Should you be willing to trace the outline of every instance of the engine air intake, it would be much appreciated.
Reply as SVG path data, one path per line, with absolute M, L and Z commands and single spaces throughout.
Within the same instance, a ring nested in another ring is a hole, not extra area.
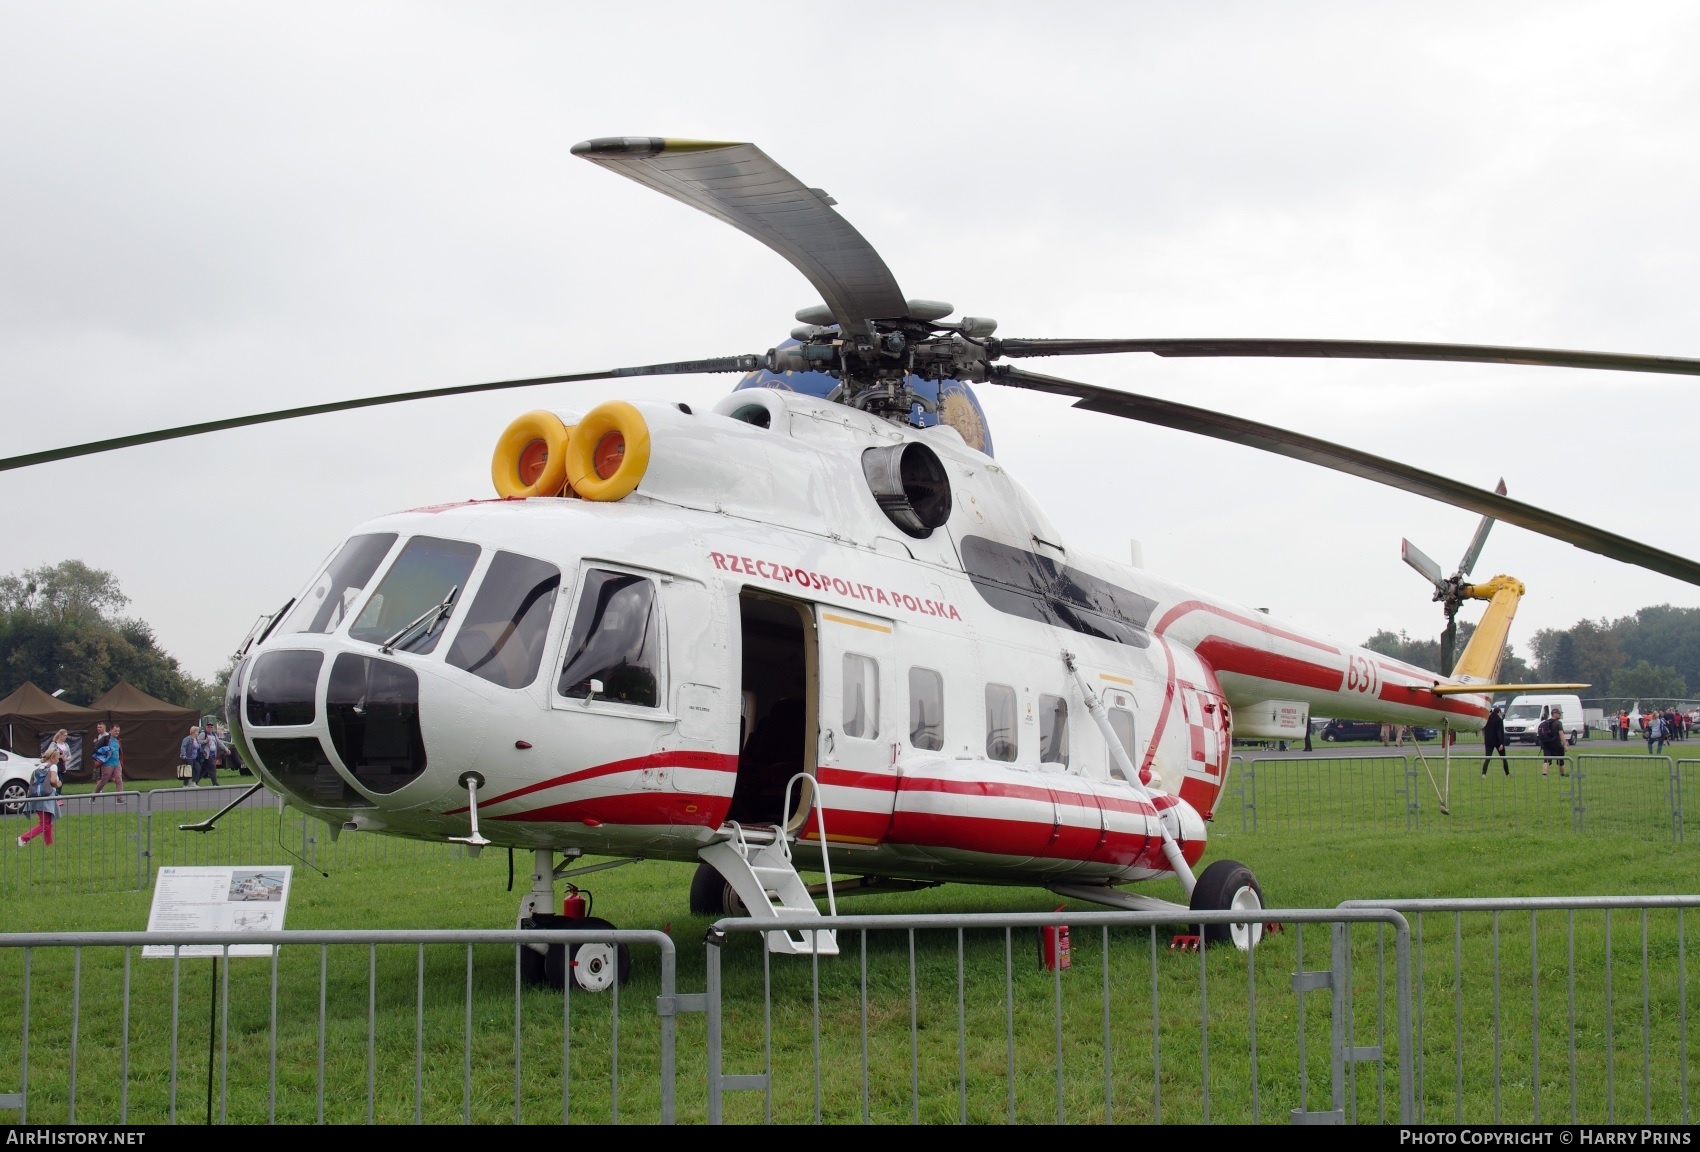
M 930 448 L 920 443 L 908 443 L 868 449 L 862 455 L 862 467 L 871 490 L 884 514 L 904 532 L 915 538 L 925 538 L 949 519 L 952 506 L 949 479 L 942 463 Z

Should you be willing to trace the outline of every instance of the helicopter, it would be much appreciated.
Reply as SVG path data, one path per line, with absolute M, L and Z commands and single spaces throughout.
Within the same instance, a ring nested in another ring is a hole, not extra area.
M 1542 349 L 1343 340 L 1002 338 L 995 321 L 901 293 L 889 267 L 822 190 L 807 186 L 752 144 L 611 136 L 574 145 L 574 154 L 734 226 L 789 260 L 821 295 L 777 348 L 746 354 L 364 397 L 135 434 L 0 460 L 0 471 L 229 428 L 458 394 L 658 375 L 738 374 L 741 385 L 707 408 L 613 398 L 582 411 L 526 411 L 500 434 L 491 460 L 495 498 L 404 510 L 355 527 L 295 598 L 260 619 L 240 645 L 224 708 L 232 739 L 265 788 L 333 829 L 532 852 L 532 879 L 516 915 L 524 927 L 599 926 L 572 880 L 645 858 L 694 863 L 691 909 L 775 918 L 819 916 L 815 897 L 955 882 L 1031 886 L 1115 908 L 1246 911 L 1246 923 L 1206 928 L 1205 939 L 1250 949 L 1261 939 L 1262 885 L 1239 861 L 1201 863 L 1235 738 L 1292 739 L 1318 714 L 1469 731 L 1483 726 L 1496 691 L 1578 685 L 1504 685 L 1497 674 L 1524 584 L 1511 576 L 1470 577 L 1492 523 L 1500 520 L 1698 585 L 1700 564 L 1493 492 L 1294 431 L 1201 408 L 1032 372 L 1003 361 L 1106 353 L 1434 360 L 1700 374 L 1700 360 Z M 971 384 L 1026 388 L 1069 397 L 1082 409 L 1223 439 L 1425 495 L 1483 517 L 1452 577 L 1407 541 L 1405 558 L 1432 583 L 1449 625 L 1465 600 L 1487 602 L 1481 621 L 1446 676 L 1335 640 L 1134 567 L 1079 553 L 995 456 Z M 524 950 L 527 979 L 601 989 L 624 976 L 630 960 L 610 944 Z M 836 935 L 789 924 L 763 935 L 773 953 L 835 954 Z M 1127 890 L 1145 880 L 1178 880 L 1186 905 Z

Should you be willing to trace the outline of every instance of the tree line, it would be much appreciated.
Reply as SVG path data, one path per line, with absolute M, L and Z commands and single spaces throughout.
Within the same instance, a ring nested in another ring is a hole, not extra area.
M 1660 604 L 1615 619 L 1583 620 L 1566 629 L 1545 629 L 1535 632 L 1529 643 L 1530 659 L 1520 658 L 1509 644 L 1500 675 L 1501 682 L 1577 682 L 1591 685 L 1581 695 L 1612 707 L 1644 702 L 1688 699 L 1691 686 L 1700 686 L 1700 609 Z M 1439 640 L 1425 640 L 1383 630 L 1370 637 L 1363 646 L 1433 671 L 1439 671 Z M 1462 652 L 1474 626 L 1460 620 L 1457 652 Z
M 85 706 L 123 679 L 154 697 L 207 714 L 222 713 L 223 682 L 205 682 L 186 671 L 160 645 L 150 624 L 123 614 L 130 602 L 112 572 L 92 568 L 77 559 L 0 577 L 0 697 L 8 694 L 29 680 L 48 693 L 63 690 L 61 699 Z

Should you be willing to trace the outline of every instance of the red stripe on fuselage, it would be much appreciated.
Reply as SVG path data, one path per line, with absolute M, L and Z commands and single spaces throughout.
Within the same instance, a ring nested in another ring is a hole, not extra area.
M 1472 704 L 1464 698 L 1431 694 L 1426 686 L 1395 685 L 1383 683 L 1378 692 L 1379 699 L 1389 702 L 1433 709 L 1459 715 L 1465 715 L 1477 718 L 1485 718 L 1488 713 L 1487 707 L 1479 704 Z
M 1256 678 L 1332 692 L 1340 689 L 1343 672 L 1339 669 L 1258 649 L 1235 641 L 1219 638 L 1210 638 L 1199 643 L 1194 650 L 1216 673 L 1228 672 Z
M 620 772 L 650 768 L 686 768 L 737 773 L 738 756 L 682 749 L 653 754 L 589 767 L 545 780 L 480 801 L 481 806 L 492 805 L 566 784 Z M 447 814 L 452 815 L 467 812 L 469 806 L 455 809 Z
M 622 794 L 586 798 L 492 818 L 504 821 L 544 823 L 584 823 L 592 820 L 598 824 L 700 826 L 718 829 L 731 805 L 731 797 L 646 790 Z
M 971 779 L 946 779 L 934 777 L 906 777 L 901 781 L 900 792 L 934 792 L 959 795 L 1028 800 L 1046 803 L 1054 801 L 1087 811 L 1106 810 L 1154 816 L 1156 809 L 1143 801 L 1131 796 L 1108 795 L 1103 793 L 1082 793 L 1040 786 Z

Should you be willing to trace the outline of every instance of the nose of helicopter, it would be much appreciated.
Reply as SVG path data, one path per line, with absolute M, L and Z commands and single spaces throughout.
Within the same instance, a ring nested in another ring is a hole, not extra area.
M 457 772 L 476 766 L 488 709 L 485 701 L 424 661 L 328 637 L 289 636 L 285 645 L 264 648 L 245 659 L 233 674 L 226 700 L 226 719 L 242 753 L 274 788 L 290 797 L 295 806 L 315 811 L 336 823 L 359 816 L 358 822 L 372 824 L 375 809 L 388 815 L 419 808 L 458 790 Z

